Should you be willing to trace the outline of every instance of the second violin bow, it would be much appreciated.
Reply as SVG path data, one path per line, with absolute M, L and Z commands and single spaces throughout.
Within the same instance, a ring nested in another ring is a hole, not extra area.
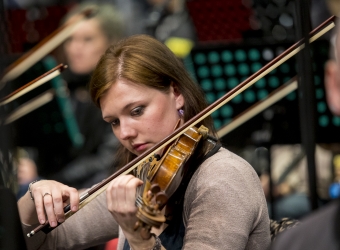
M 8 67 L 5 71 L 4 75 L 0 79 L 0 90 L 5 86 L 6 82 L 14 79 L 25 71 L 58 46 L 66 39 L 71 35 L 74 30 L 75 26 L 81 21 L 93 14 L 95 10 L 94 8 L 90 8 L 85 10 L 74 18 L 72 21 L 65 24 L 56 30 L 17 60 Z

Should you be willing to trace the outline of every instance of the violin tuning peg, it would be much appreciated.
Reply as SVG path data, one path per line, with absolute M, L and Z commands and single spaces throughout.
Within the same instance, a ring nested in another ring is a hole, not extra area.
M 158 162 L 161 158 L 162 157 L 158 154 L 154 154 L 154 159 L 155 157 Z
M 141 226 L 142 226 L 140 221 L 139 220 L 135 223 L 134 230 L 135 231 Z
M 153 194 L 158 194 L 156 193 L 160 192 L 161 189 L 159 185 L 157 184 L 152 184 L 150 190 Z
M 162 208 L 164 204 L 166 204 L 168 200 L 168 196 L 163 192 L 158 192 L 155 199 L 156 199 L 156 203 L 158 204 L 158 207 Z

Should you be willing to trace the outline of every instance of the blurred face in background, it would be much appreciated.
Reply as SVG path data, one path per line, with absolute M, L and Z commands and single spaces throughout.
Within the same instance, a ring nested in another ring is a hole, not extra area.
M 329 107 L 331 111 L 334 115 L 340 116 L 340 60 L 340 38 L 339 40 L 340 34 L 338 34 L 337 33 L 337 38 L 335 42 L 333 40 L 335 48 L 336 59 L 330 60 L 326 63 L 325 70 L 325 83 L 327 98 L 327 102 Z M 338 32 L 339 33 L 339 29 Z
M 18 180 L 18 183 L 22 185 L 22 184 L 26 184 L 31 182 L 36 179 L 38 178 L 37 168 L 34 162 L 31 160 L 27 158 L 22 158 L 19 160 L 17 176 Z
M 100 58 L 106 49 L 109 45 L 109 41 L 103 32 L 97 19 L 94 18 L 80 22 L 76 27 L 74 32 L 64 44 L 64 49 L 68 65 L 71 71 L 77 74 L 87 74 L 92 72 Z

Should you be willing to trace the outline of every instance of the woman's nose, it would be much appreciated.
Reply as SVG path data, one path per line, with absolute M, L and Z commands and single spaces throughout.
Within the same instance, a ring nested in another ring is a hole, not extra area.
M 69 52 L 75 54 L 80 52 L 79 50 L 83 47 L 81 42 L 79 40 L 73 39 L 69 44 Z
M 126 125 L 121 123 L 120 128 L 120 133 L 119 135 L 120 139 L 125 140 L 132 138 L 134 138 L 135 137 L 137 133 L 135 129 L 131 126 Z

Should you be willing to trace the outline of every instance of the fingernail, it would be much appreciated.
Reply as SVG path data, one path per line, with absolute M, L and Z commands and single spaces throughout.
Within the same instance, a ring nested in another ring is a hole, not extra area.
M 53 221 L 52 223 L 51 221 L 51 226 L 54 227 L 58 224 L 57 223 Z
M 73 206 L 72 209 L 74 211 L 78 210 L 77 209 L 77 206 Z
M 43 219 L 38 220 L 40 221 L 40 224 L 44 224 L 45 222 L 45 220 Z

